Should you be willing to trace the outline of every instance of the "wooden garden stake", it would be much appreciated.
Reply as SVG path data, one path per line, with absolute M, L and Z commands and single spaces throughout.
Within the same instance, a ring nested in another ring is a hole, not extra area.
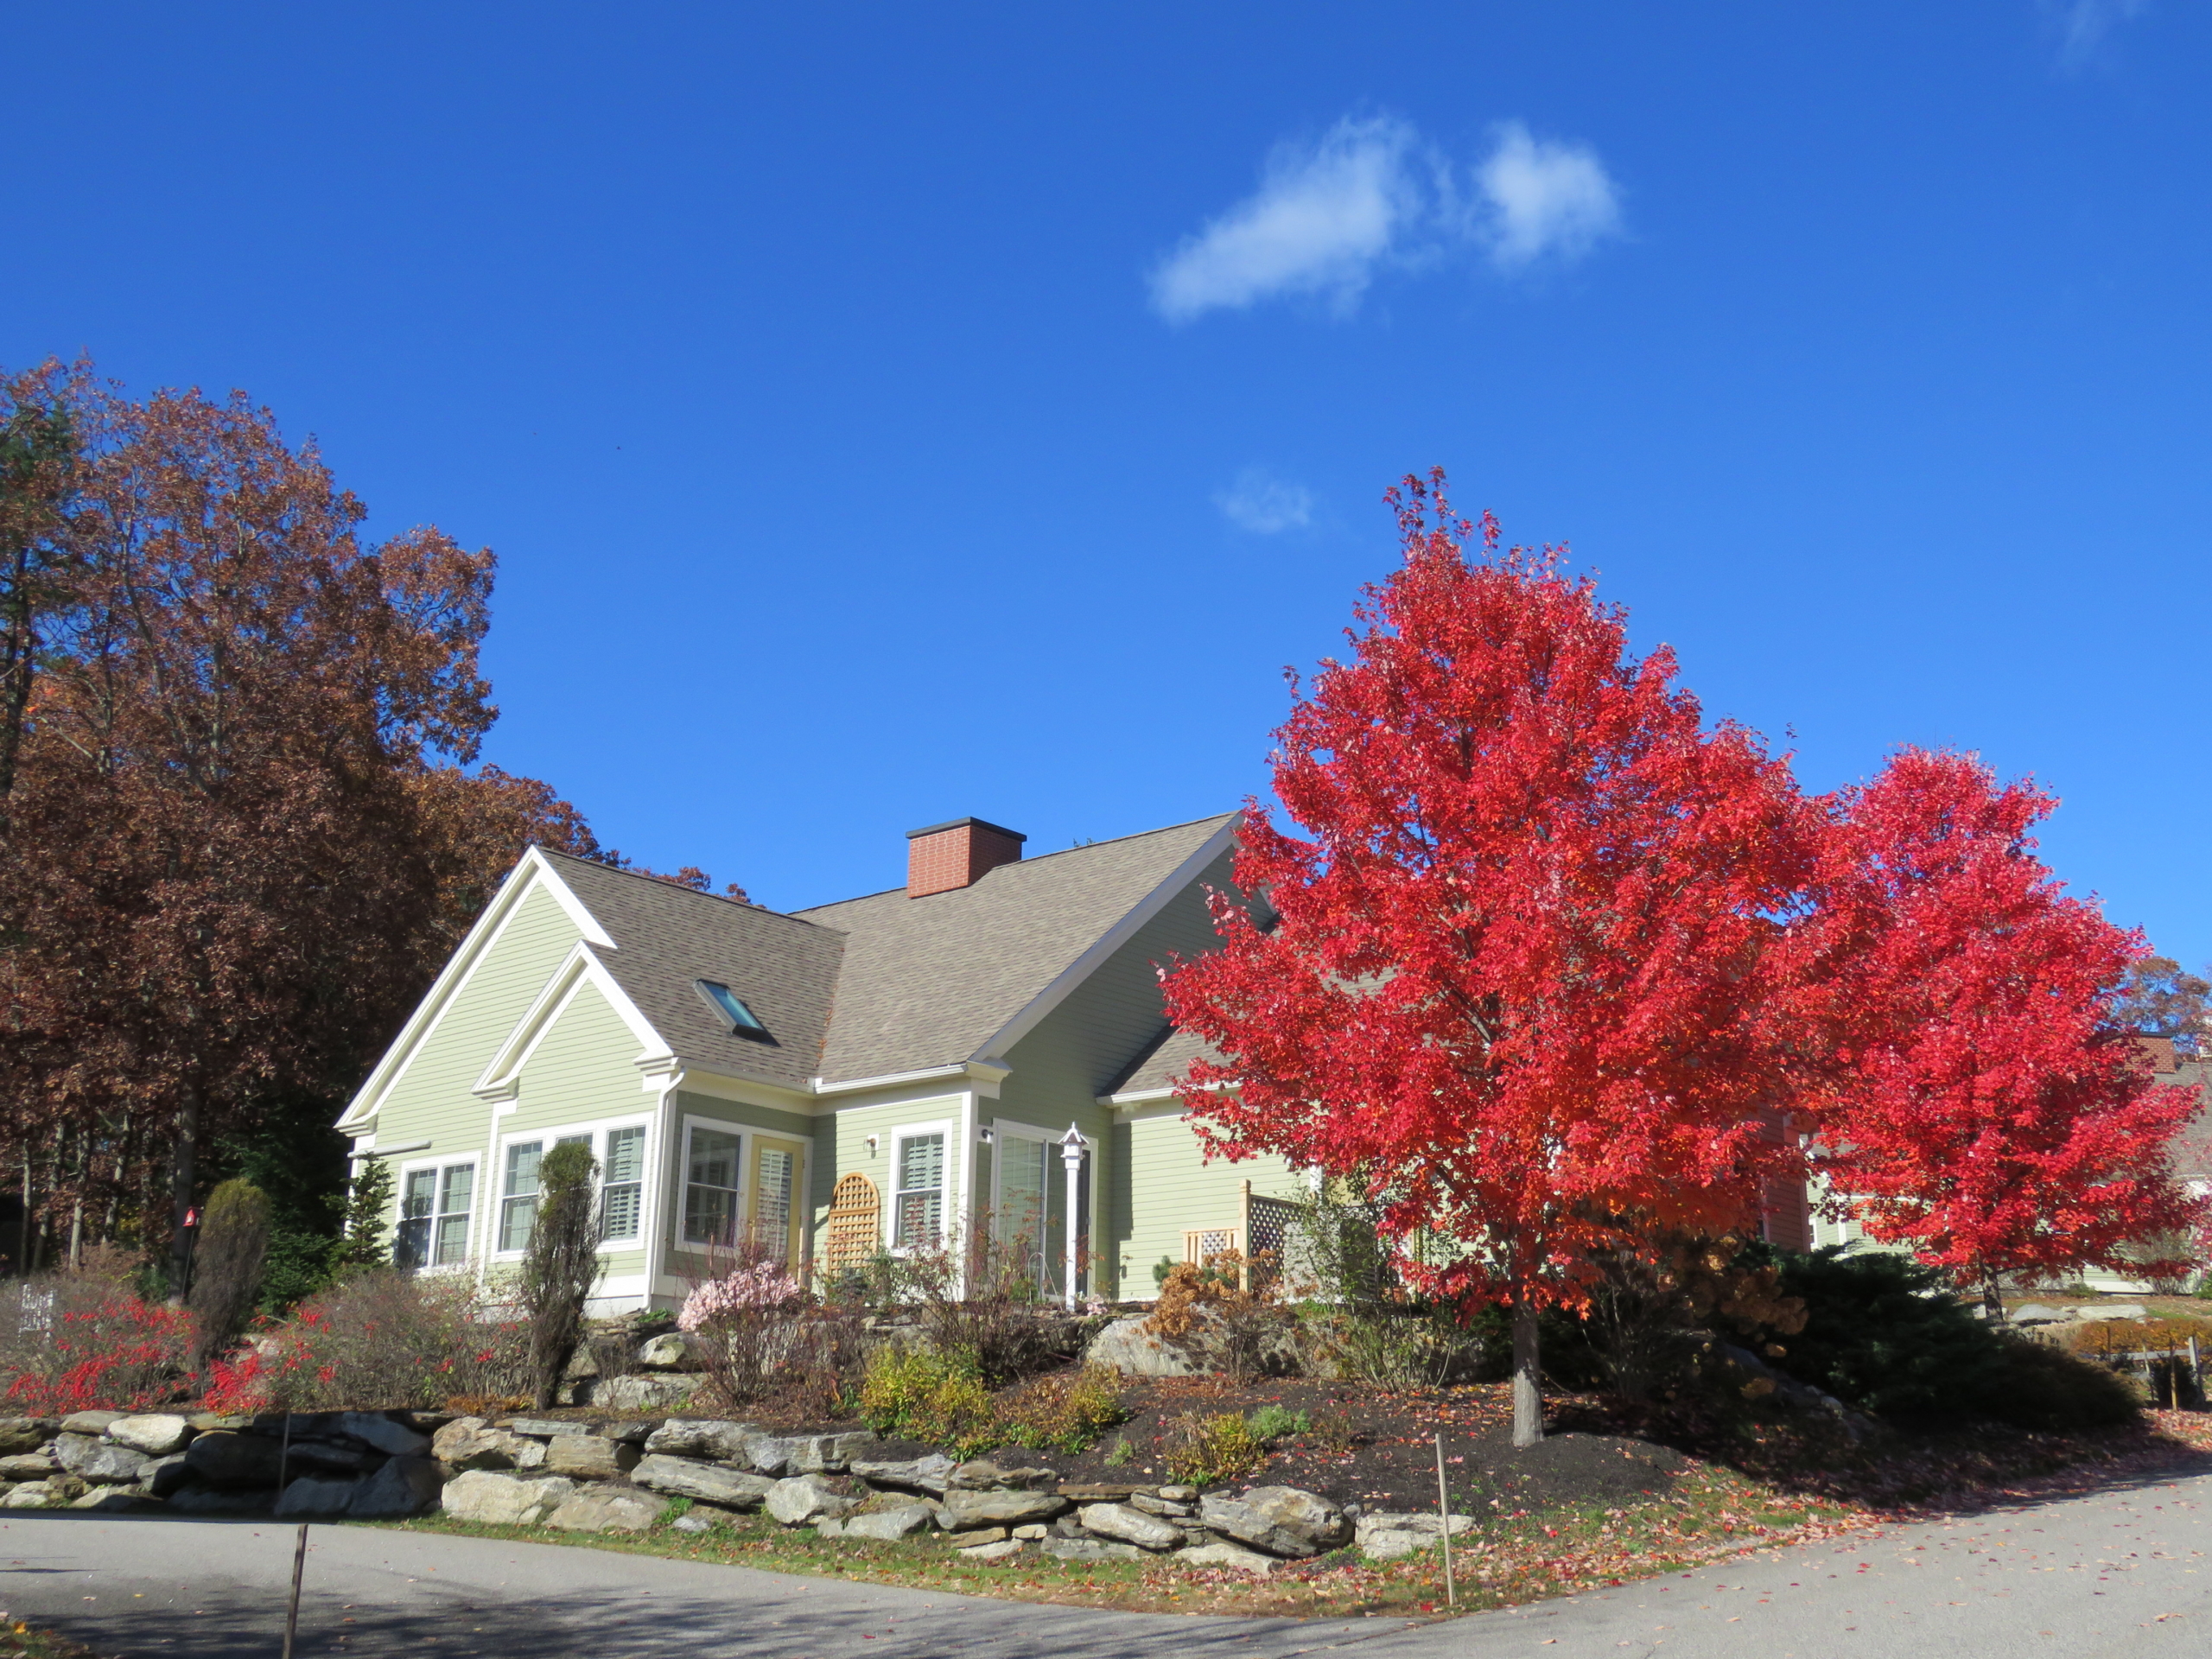
M 1456 1607 L 1456 1590 L 1452 1551 L 1450 1521 L 1442 1436 L 1440 1431 L 1435 1437 L 1435 1442 L 1440 1529 L 1447 1592 L 1447 1605 Z
M 293 1659 L 305 1554 L 308 1548 L 308 1522 L 303 1520 L 299 1527 L 290 1588 L 290 1594 L 283 1649 L 283 1659 Z

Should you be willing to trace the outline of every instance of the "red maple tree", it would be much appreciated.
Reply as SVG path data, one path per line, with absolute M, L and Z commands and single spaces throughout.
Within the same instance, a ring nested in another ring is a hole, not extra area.
M 1224 1059 L 1193 1065 L 1181 1094 L 1203 1135 L 1230 1159 L 1271 1150 L 1376 1199 L 1407 1276 L 1433 1294 L 1505 1301 L 1513 1309 L 1516 1443 L 1541 1436 L 1537 1313 L 1584 1300 L 1596 1256 L 1666 1228 L 1719 1232 L 1753 1218 L 1760 1180 L 1802 1176 L 1796 1138 L 1773 1132 L 1788 1063 L 1774 1035 L 1776 939 L 1799 909 L 1815 855 L 1816 815 L 1752 733 L 1727 722 L 1707 728 L 1663 647 L 1638 660 L 1629 654 L 1623 614 L 1563 569 L 1559 550 L 1500 550 L 1497 524 L 1484 516 L 1480 557 L 1467 558 L 1438 473 L 1394 491 L 1406 560 L 1357 609 L 1351 662 L 1328 662 L 1276 735 L 1274 785 L 1301 839 L 1249 804 L 1235 879 L 1274 913 L 1216 894 L 1220 951 L 1172 966 L 1165 979 L 1170 1016 L 1211 1041 Z
M 2167 1148 L 2197 1105 L 2194 1090 L 2154 1086 L 2133 1036 L 2114 1015 L 2133 963 L 2148 954 L 2141 937 L 2108 923 L 2094 903 L 2069 896 L 2036 854 L 2031 830 L 2056 803 L 2028 783 L 2002 785 L 1973 756 L 1907 748 L 1871 785 L 1839 793 L 1825 842 L 1819 917 L 1807 932 L 1809 976 L 1824 983 L 1837 1026 L 1819 1161 L 1836 1196 L 1876 1239 L 1909 1243 L 1921 1258 L 1980 1282 L 1993 1302 L 1999 1274 L 2105 1264 L 2156 1277 L 2183 1264 L 2155 1260 L 2158 1237 L 2182 1234 L 2202 1211 L 2172 1179 Z

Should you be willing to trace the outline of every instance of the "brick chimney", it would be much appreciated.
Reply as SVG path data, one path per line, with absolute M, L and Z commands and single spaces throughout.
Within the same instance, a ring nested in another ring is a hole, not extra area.
M 916 898 L 969 887 L 991 868 L 1020 860 L 1026 836 L 975 817 L 965 817 L 909 831 L 908 897 Z

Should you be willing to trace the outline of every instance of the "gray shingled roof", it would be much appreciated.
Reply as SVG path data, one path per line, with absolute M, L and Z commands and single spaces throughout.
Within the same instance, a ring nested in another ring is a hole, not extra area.
M 558 874 L 615 943 L 616 950 L 598 950 L 615 981 L 685 1064 L 715 1073 L 804 1090 L 817 1073 L 845 936 L 806 921 L 563 855 L 543 853 Z M 694 988 L 699 978 L 726 983 L 753 1010 L 775 1040 L 766 1043 L 736 1036 Z
M 1108 1096 L 1146 1092 L 1170 1088 L 1182 1081 L 1192 1060 L 1201 1058 L 1218 1063 L 1224 1057 L 1198 1033 L 1171 1026 L 1151 1048 L 1138 1055 L 1123 1075 L 1104 1091 Z
M 847 940 L 820 1075 L 835 1081 L 894 1074 L 966 1060 L 1236 816 L 1230 814 L 1000 866 L 965 888 L 909 899 L 904 888 L 795 912 L 795 916 L 845 933 Z

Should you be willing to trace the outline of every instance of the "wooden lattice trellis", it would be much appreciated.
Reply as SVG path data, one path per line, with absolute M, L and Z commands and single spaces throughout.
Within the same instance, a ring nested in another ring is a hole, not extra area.
M 880 1237 L 880 1198 L 875 1185 L 865 1175 L 855 1172 L 840 1179 L 834 1188 L 820 1263 L 822 1269 L 831 1275 L 865 1266 L 878 1251 Z

